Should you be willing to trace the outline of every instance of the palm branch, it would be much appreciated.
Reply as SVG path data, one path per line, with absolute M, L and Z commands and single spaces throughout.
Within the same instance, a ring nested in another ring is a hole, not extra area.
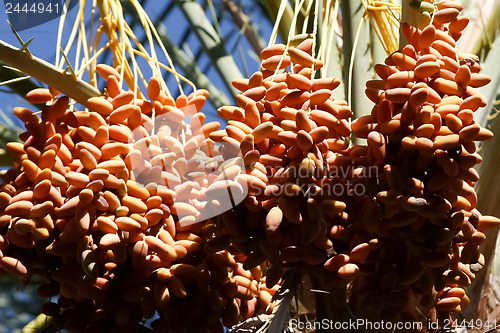
M 159 16 L 154 18 L 161 40 L 181 73 L 189 77 L 196 87 L 210 90 L 210 101 L 214 108 L 228 104 L 230 100 L 234 100 L 235 90 L 231 84 L 232 80 L 242 76 L 241 72 L 249 72 L 248 64 L 256 67 L 255 57 L 264 44 L 254 17 L 265 13 L 270 22 L 260 21 L 271 26 L 281 17 L 277 25 L 282 40 L 287 40 L 291 28 L 296 30 L 292 33 L 309 32 L 313 17 L 305 1 L 297 17 L 298 24 L 292 26 L 295 2 L 265 0 L 262 6 L 250 6 L 228 0 L 199 2 L 180 0 L 163 1 Z M 340 12 L 330 11 L 331 20 L 322 26 L 317 33 L 317 44 L 326 49 L 328 68 L 327 74 L 337 76 L 343 80 L 344 93 L 357 117 L 368 114 L 371 106 L 364 94 L 364 83 L 374 77 L 373 64 L 382 62 L 384 52 L 390 52 L 390 40 L 376 37 L 380 28 L 380 16 L 373 20 L 369 10 L 372 1 L 330 1 L 333 10 L 335 5 L 340 6 Z M 493 81 L 484 92 L 490 104 L 477 115 L 484 126 L 488 123 L 495 134 L 500 134 L 500 125 L 493 105 L 498 99 L 500 84 L 500 71 L 496 63 L 500 53 L 500 40 L 496 39 L 499 30 L 495 23 L 500 22 L 500 7 L 498 4 L 483 24 L 482 34 L 472 52 L 484 59 L 484 72 L 492 76 Z M 499 135 L 482 147 L 483 162 L 480 171 L 482 181 L 477 185 L 479 208 L 486 214 L 500 216 L 497 202 L 500 197 L 498 180 L 496 174 L 499 158 L 498 153 Z M 464 313 L 472 317 L 481 314 L 483 318 L 488 315 L 483 304 L 492 270 L 488 268 L 483 270 L 471 288 L 472 293 L 470 311 Z M 23 60 L 23 52 L 1 44 L 0 59 L 12 66 L 19 67 L 27 74 L 40 79 L 44 75 L 30 69 L 40 70 L 42 62 L 35 58 L 24 62 L 13 62 L 14 57 Z M 182 38 L 173 38 L 174 32 L 167 31 L 166 24 L 175 8 L 182 13 L 186 28 L 174 34 Z M 70 96 L 84 104 L 87 98 L 98 94 L 97 88 L 81 83 L 81 87 L 69 92 Z M 22 96 L 35 86 L 31 79 L 18 82 L 13 81 L 6 86 Z M 493 262 L 497 230 L 492 229 L 489 233 L 484 251 L 489 263 Z M 321 295 L 318 300 L 325 312 L 322 316 L 326 318 L 334 316 L 330 302 Z M 44 82 L 52 85 L 59 84 L 63 89 L 68 79 L 56 76 L 57 70 L 46 66 L 43 73 L 53 73 L 56 77 L 54 82 Z M 5 127 L 0 129 L 0 142 L 13 140 L 16 130 Z M 8 81 L 21 76 L 14 71 L 5 68 L 0 71 L 0 80 Z M 220 83 L 214 84 L 206 73 L 217 72 Z M 131 26 L 141 28 L 137 16 L 131 15 Z M 124 1 L 124 10 L 132 13 L 130 5 Z M 387 16 L 396 13 L 397 9 L 387 9 Z M 296 27 L 303 24 L 306 30 L 300 31 Z M 223 25 L 228 27 L 229 33 L 220 29 Z M 197 41 L 186 49 L 189 40 Z M 410 0 L 404 0 L 403 7 L 409 4 Z M 395 40 L 394 32 L 389 32 Z M 142 2 L 147 6 L 147 1 Z

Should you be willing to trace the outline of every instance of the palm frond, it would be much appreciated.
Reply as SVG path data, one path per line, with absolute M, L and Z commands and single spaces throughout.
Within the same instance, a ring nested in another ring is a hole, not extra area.
M 343 44 L 343 52 L 345 61 L 350 66 L 344 66 L 344 80 L 347 99 L 350 106 L 354 113 L 354 118 L 369 114 L 373 103 L 369 101 L 364 92 L 364 82 L 373 79 L 372 69 L 369 67 L 372 62 L 372 56 L 370 48 L 366 43 L 369 39 L 369 25 L 364 16 L 364 9 L 361 3 L 346 1 L 341 1 L 342 8 Z
M 208 99 L 215 108 L 225 105 L 229 105 L 230 101 L 224 93 L 211 83 L 210 79 L 199 68 L 195 60 L 187 56 L 186 53 L 176 46 L 169 38 L 164 23 L 158 23 L 157 28 L 161 39 L 167 50 L 171 56 L 175 64 L 179 66 L 182 71 L 189 74 L 191 79 L 195 85 L 199 88 L 205 89 L 209 91 L 209 95 Z
M 215 109 L 221 106 L 230 104 L 230 101 L 226 95 L 212 83 L 199 67 L 197 62 L 196 55 L 194 58 L 190 56 L 173 42 L 169 36 L 165 24 L 163 23 L 171 13 L 175 5 L 175 2 L 169 2 L 155 20 L 154 24 L 157 28 L 160 39 L 174 63 L 177 66 L 185 73 L 189 73 L 190 79 L 195 85 L 197 88 L 206 89 L 209 93 L 208 99 Z M 140 20 L 138 15 L 131 3 L 125 2 L 123 8 L 126 13 L 131 16 L 131 27 L 139 24 Z M 191 34 L 190 28 L 185 30 L 184 35 L 181 39 L 180 45 L 184 44 L 184 43 Z M 146 43 L 146 39 L 144 38 L 139 42 Z M 203 50 L 200 49 L 200 55 Z
M 194 31 L 198 39 L 206 53 L 210 58 L 213 65 L 219 74 L 224 84 L 233 97 L 238 93 L 232 85 L 233 80 L 242 76 L 231 55 L 228 55 L 225 50 L 224 44 L 205 14 L 201 6 L 196 2 L 184 0 L 174 0 L 184 15 L 189 24 L 191 30 Z
M 483 60 L 487 58 L 489 52 L 493 49 L 493 45 L 496 38 L 500 33 L 500 2 L 495 7 L 488 20 L 483 28 L 481 35 L 478 39 L 477 42 L 472 51 L 472 53 L 478 55 Z
M 474 117 L 475 121 L 479 123 L 483 127 L 487 126 L 489 119 L 495 112 L 493 108 L 495 102 L 500 91 L 500 68 L 498 65 L 498 60 L 500 57 L 500 37 L 494 42 L 482 67 L 481 73 L 489 75 L 492 80 L 487 86 L 481 88 L 481 92 L 485 97 L 487 101 L 487 106 L 475 112 Z M 498 130 L 493 133 L 500 133 L 500 127 Z
M 260 51 L 265 47 L 265 43 L 263 39 L 253 27 L 249 19 L 238 6 L 234 1 L 230 0 L 221 0 L 225 8 L 230 14 L 233 19 L 234 24 L 239 28 L 241 33 L 246 37 L 253 50 L 256 54 L 260 54 Z
M 291 25 L 293 18 L 293 10 L 290 4 L 286 0 L 285 8 L 279 23 L 278 31 L 280 36 L 282 40 L 287 41 Z M 280 8 L 280 2 L 285 1 L 285 0 L 280 1 L 270 0 L 263 0 L 263 4 L 269 17 L 271 22 L 276 22 L 277 20 Z

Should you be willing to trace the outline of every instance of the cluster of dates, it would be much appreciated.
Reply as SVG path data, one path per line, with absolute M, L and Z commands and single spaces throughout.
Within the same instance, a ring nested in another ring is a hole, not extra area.
M 358 182 L 362 181 L 368 167 L 365 147 L 349 147 L 348 140 L 351 132 L 348 120 L 353 114 L 345 101 L 331 99 L 332 91 L 341 83 L 335 78 L 314 78 L 314 72 L 322 67 L 322 62 L 313 58 L 313 40 L 307 39 L 295 47 L 278 44 L 269 46 L 261 52 L 261 70 L 256 72 L 248 79 L 234 80 L 233 85 L 242 92 L 237 97 L 238 106 L 223 107 L 218 110 L 219 115 L 228 121 L 227 128 L 210 133 L 210 138 L 219 143 L 229 151 L 240 153 L 236 159 L 242 159 L 244 167 L 237 176 L 238 180 L 244 179 L 247 183 L 248 194 L 241 203 L 218 217 L 219 232 L 216 237 L 221 243 L 225 240 L 247 256 L 244 266 L 247 270 L 268 261 L 267 279 L 268 287 L 274 286 L 291 268 L 302 270 L 306 275 L 312 267 L 320 268 L 318 275 L 331 286 L 344 287 L 356 276 L 359 270 L 356 262 L 366 256 L 367 248 L 361 238 L 352 261 L 341 263 L 338 267 L 328 264 L 328 272 L 322 268 L 330 253 L 350 248 L 352 242 L 348 240 L 335 240 L 329 235 L 338 233 L 338 228 L 350 223 L 345 207 Z
M 377 237 L 378 245 L 369 255 L 360 269 L 362 273 L 353 285 L 350 298 L 350 306 L 357 315 L 370 318 L 414 321 L 427 319 L 445 321 L 452 320 L 452 315 L 470 302 L 463 288 L 470 285 L 476 273 L 485 263 L 478 246 L 485 240 L 484 229 L 500 222 L 497 218 L 482 215 L 475 209 L 477 197 L 473 187 L 478 180 L 478 174 L 473 167 L 482 160 L 477 151 L 477 142 L 491 138 L 493 134 L 474 121 L 473 112 L 486 105 L 486 101 L 477 89 L 490 81 L 489 77 L 478 73 L 480 68 L 477 63 L 460 55 L 454 45 L 469 20 L 458 16 L 462 6 L 449 0 L 438 3 L 430 24 L 421 30 L 404 24 L 402 29 L 409 44 L 386 59 L 385 64 L 376 64 L 375 69 L 380 79 L 367 82 L 366 94 L 376 104 L 370 114 L 352 122 L 352 130 L 358 137 L 367 139 L 367 145 L 373 153 L 368 157 L 370 163 L 377 163 L 377 156 L 384 156 L 377 188 L 371 197 L 362 198 L 358 220 L 353 224 L 358 224 L 368 237 Z
M 262 68 L 248 79 L 237 80 L 232 84 L 242 92 L 237 98 L 238 106 L 219 108 L 219 115 L 229 121 L 226 129 L 212 133 L 211 139 L 242 153 L 249 193 L 243 202 L 217 219 L 220 231 L 216 238 L 224 239 L 248 256 L 243 266 L 250 269 L 266 260 L 270 263 L 267 281 L 272 284 L 291 268 L 303 276 L 311 274 L 318 278 L 322 288 L 339 292 L 354 280 L 348 291 L 346 300 L 356 316 L 393 320 L 447 320 L 469 302 L 465 290 L 485 263 L 478 246 L 485 240 L 484 229 L 499 223 L 497 218 L 482 215 L 475 209 L 477 198 L 473 188 L 479 177 L 473 166 L 481 161 L 475 144 L 492 137 L 492 133 L 473 121 L 473 112 L 487 104 L 478 89 L 491 79 L 479 73 L 480 65 L 456 52 L 455 44 L 469 20 L 459 16 L 462 6 L 451 1 L 437 3 L 431 22 L 421 30 L 404 24 L 402 28 L 409 45 L 387 58 L 386 63 L 374 66 L 380 79 L 367 82 L 366 94 L 375 104 L 371 114 L 357 119 L 349 126 L 347 121 L 352 114 L 345 102 L 332 100 L 330 92 L 338 86 L 335 79 L 314 78 L 314 72 L 323 64 L 313 58 L 312 42 L 307 40 L 298 46 L 271 45 L 261 53 Z M 368 140 L 366 145 L 349 146 L 347 138 L 352 130 L 355 136 Z M 337 194 L 333 188 L 348 184 L 360 185 L 364 190 L 357 193 L 352 186 Z
M 119 73 L 111 67 L 99 64 L 98 72 L 106 80 L 107 96 L 89 98 L 89 111 L 74 111 L 68 98 L 51 89 L 36 89 L 27 94 L 27 101 L 34 103 L 47 103 L 39 116 L 26 108 L 16 108 L 13 113 L 25 123 L 26 131 L 19 136 L 24 143 L 9 143 L 7 148 L 14 157 L 16 165 L 4 174 L 0 195 L 0 267 L 27 283 L 33 275 L 39 275 L 48 281 L 38 289 L 39 296 L 58 298 L 45 304 L 41 311 L 53 317 L 56 324 L 75 332 L 86 332 L 118 329 L 132 331 L 146 318 L 159 317 L 153 326 L 159 330 L 223 332 L 223 325 L 230 326 L 256 313 L 265 312 L 276 289 L 267 289 L 259 266 L 250 272 L 242 270 L 239 256 L 231 254 L 229 247 L 219 251 L 206 244 L 214 231 L 211 222 L 217 212 L 217 202 L 211 200 L 209 187 L 223 177 L 225 168 L 222 155 L 207 136 L 219 127 L 218 122 L 204 123 L 206 117 L 200 111 L 206 99 L 206 92 L 199 90 L 189 96 L 182 95 L 175 100 L 162 92 L 160 79 L 150 79 L 147 91 L 149 99 L 139 98 L 132 92 L 121 89 Z

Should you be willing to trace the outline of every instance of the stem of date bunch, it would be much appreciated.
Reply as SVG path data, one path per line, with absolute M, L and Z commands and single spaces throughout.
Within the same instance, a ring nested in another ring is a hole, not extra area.
M 21 333 L 55 333 L 59 331 L 53 326 L 52 322 L 52 318 L 47 316 L 43 314 L 40 314 L 36 317 L 24 327 L 21 331 Z
M 73 99 L 87 108 L 87 101 L 89 98 L 101 95 L 98 89 L 83 81 L 76 78 L 64 71 L 62 71 L 51 64 L 34 56 L 30 53 L 17 48 L 5 42 L 0 40 L 0 61 L 12 67 L 14 67 L 54 88 Z

